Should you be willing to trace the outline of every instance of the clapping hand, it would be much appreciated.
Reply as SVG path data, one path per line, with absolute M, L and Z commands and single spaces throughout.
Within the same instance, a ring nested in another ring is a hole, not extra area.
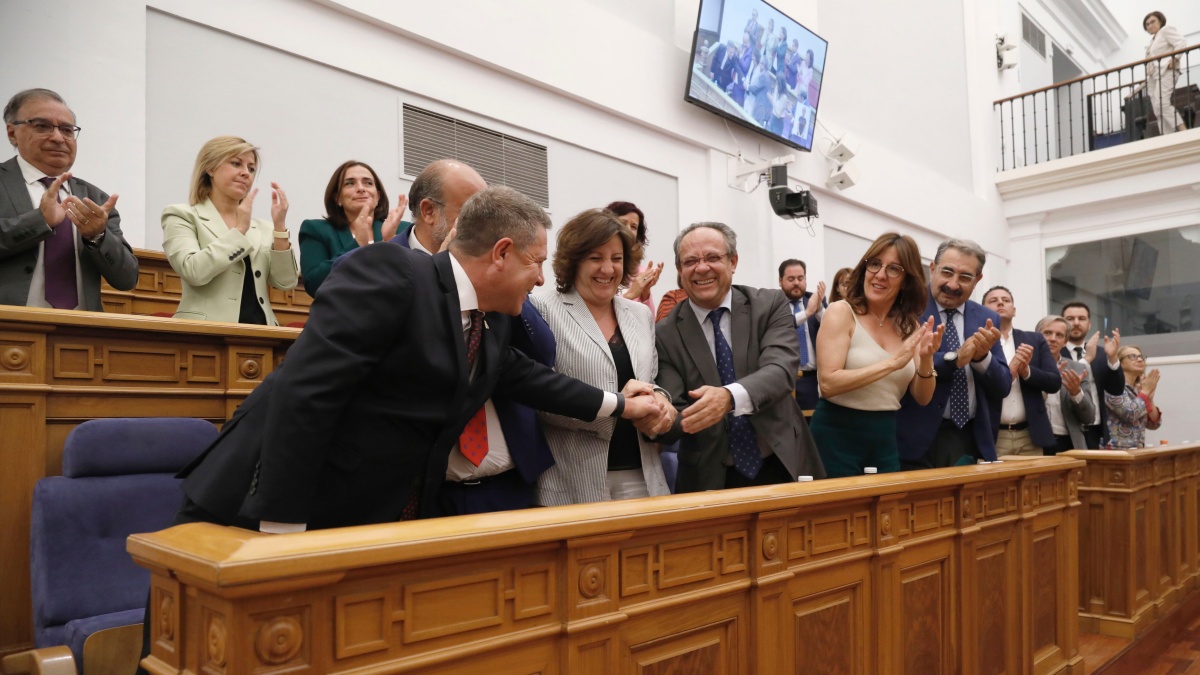
M 382 233 L 383 241 L 389 241 L 394 238 L 398 230 L 403 214 L 406 209 L 408 200 L 407 195 L 402 194 L 398 197 L 396 206 L 390 210 L 382 225 Z
M 647 296 L 650 290 L 657 282 L 664 266 L 661 262 L 656 265 L 653 261 L 649 261 L 645 269 L 634 274 L 628 291 L 626 297 L 630 299 L 639 300 Z
M 816 291 L 812 294 L 806 306 L 806 316 L 810 318 L 814 317 L 821 309 L 826 290 L 826 286 L 823 280 L 818 283 Z
M 1097 351 L 1097 347 L 1101 332 L 1097 331 L 1088 340 L 1085 345 L 1085 359 L 1087 363 L 1091 363 L 1095 358 Z
M 1033 345 L 1025 344 L 1016 348 L 1013 358 L 1009 361 L 1010 372 L 1014 378 L 1023 378 L 1028 377 L 1030 373 L 1029 366 L 1033 356 Z
M 1144 374 L 1139 385 L 1140 392 L 1153 399 L 1160 377 L 1160 373 L 1158 369 L 1151 369 Z
M 928 334 L 931 326 L 932 317 L 927 322 L 920 324 L 909 337 L 904 340 L 900 349 L 892 359 L 892 366 L 893 370 L 898 370 L 905 367 L 919 351 L 922 342 Z
M 1070 361 L 1064 359 L 1060 362 L 1058 367 L 1061 375 L 1063 386 L 1071 397 L 1077 396 L 1081 390 L 1081 384 L 1084 378 L 1081 374 L 1070 367 Z
M 377 203 L 375 200 L 371 200 L 367 205 L 363 207 L 349 224 L 350 231 L 356 243 L 361 247 L 372 243 L 373 235 L 373 221 L 374 213 Z
M 925 326 L 926 331 L 920 342 L 920 346 L 918 350 L 918 355 L 922 361 L 932 357 L 940 348 L 945 329 L 945 324 L 939 324 L 935 329 L 933 326 L 934 321 L 932 315 L 926 322 Z
M 255 188 L 238 205 L 235 222 L 231 229 L 236 229 L 245 235 L 249 230 L 251 223 L 253 204 L 259 189 Z
M 271 215 L 275 231 L 286 231 L 286 215 L 289 207 L 289 203 L 285 193 L 278 183 L 271 181 L 272 193 Z
M 1114 328 L 1112 332 L 1112 337 L 1104 337 L 1104 348 L 1107 359 L 1110 364 L 1118 361 L 1118 355 L 1120 348 L 1120 336 L 1119 329 Z M 1089 349 L 1094 355 L 1094 348 L 1089 343 Z M 1099 338 L 1099 331 L 1095 337 Z M 1089 357 L 1089 363 L 1090 361 L 1092 357 Z

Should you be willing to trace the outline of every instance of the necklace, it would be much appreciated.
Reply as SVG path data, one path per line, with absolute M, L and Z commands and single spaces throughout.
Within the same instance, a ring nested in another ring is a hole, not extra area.
M 882 318 L 881 317 L 877 317 L 873 314 L 868 311 L 868 315 L 877 320 L 877 327 L 882 327 L 883 324 L 887 316 L 887 313 L 884 314 Z

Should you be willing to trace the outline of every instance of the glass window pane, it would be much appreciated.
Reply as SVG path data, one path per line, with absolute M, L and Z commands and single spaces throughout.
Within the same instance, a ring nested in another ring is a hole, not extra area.
M 1082 301 L 1091 308 L 1092 331 L 1119 328 L 1125 344 L 1137 344 L 1147 349 L 1148 356 L 1168 356 L 1200 353 L 1200 262 L 1200 224 L 1178 228 L 1046 249 L 1049 308 L 1051 313 L 1061 313 L 1063 306 L 1070 301 Z

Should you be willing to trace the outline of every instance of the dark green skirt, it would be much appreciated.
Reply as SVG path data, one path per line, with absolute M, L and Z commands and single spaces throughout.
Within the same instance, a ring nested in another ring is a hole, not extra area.
M 864 411 L 841 406 L 822 398 L 818 402 L 810 423 L 810 429 L 829 478 L 862 475 L 865 467 L 876 467 L 879 473 L 900 471 L 896 433 L 896 411 Z

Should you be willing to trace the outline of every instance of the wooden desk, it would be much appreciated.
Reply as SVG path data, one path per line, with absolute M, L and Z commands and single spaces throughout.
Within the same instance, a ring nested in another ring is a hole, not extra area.
M 1200 443 L 1124 451 L 1073 450 L 1062 454 L 1087 461 L 1086 475 L 1080 486 L 1080 500 L 1083 504 L 1080 524 L 1079 611 L 1083 630 L 1127 638 L 1141 636 L 1184 597 L 1200 587 L 1200 520 L 1197 509 L 1200 496 Z
M 411 522 L 276 536 L 194 523 L 128 539 L 128 551 L 152 572 L 152 654 L 146 663 L 154 673 L 380 673 L 384 672 L 607 675 L 618 673 L 742 674 L 825 673 L 1083 673 L 1077 646 L 1077 487 L 1084 463 L 1062 457 L 1033 462 L 1004 463 Z
M 0 655 L 32 646 L 31 603 L 29 588 L 29 533 L 32 489 L 39 478 L 61 473 L 61 449 L 68 432 L 82 422 L 94 418 L 184 416 L 223 422 L 258 383 L 275 368 L 300 331 L 293 328 L 267 328 L 163 318 L 0 306 L 0 569 Z
M 164 252 L 141 249 L 133 249 L 139 264 L 139 274 L 137 283 L 132 291 L 118 291 L 102 280 L 101 298 L 105 313 L 147 315 L 161 314 L 173 315 L 177 309 L 182 293 L 182 286 L 179 276 L 171 267 Z M 269 292 L 272 308 L 281 326 L 307 320 L 312 298 L 306 293 L 301 279 L 296 288 L 288 291 L 269 288 Z

